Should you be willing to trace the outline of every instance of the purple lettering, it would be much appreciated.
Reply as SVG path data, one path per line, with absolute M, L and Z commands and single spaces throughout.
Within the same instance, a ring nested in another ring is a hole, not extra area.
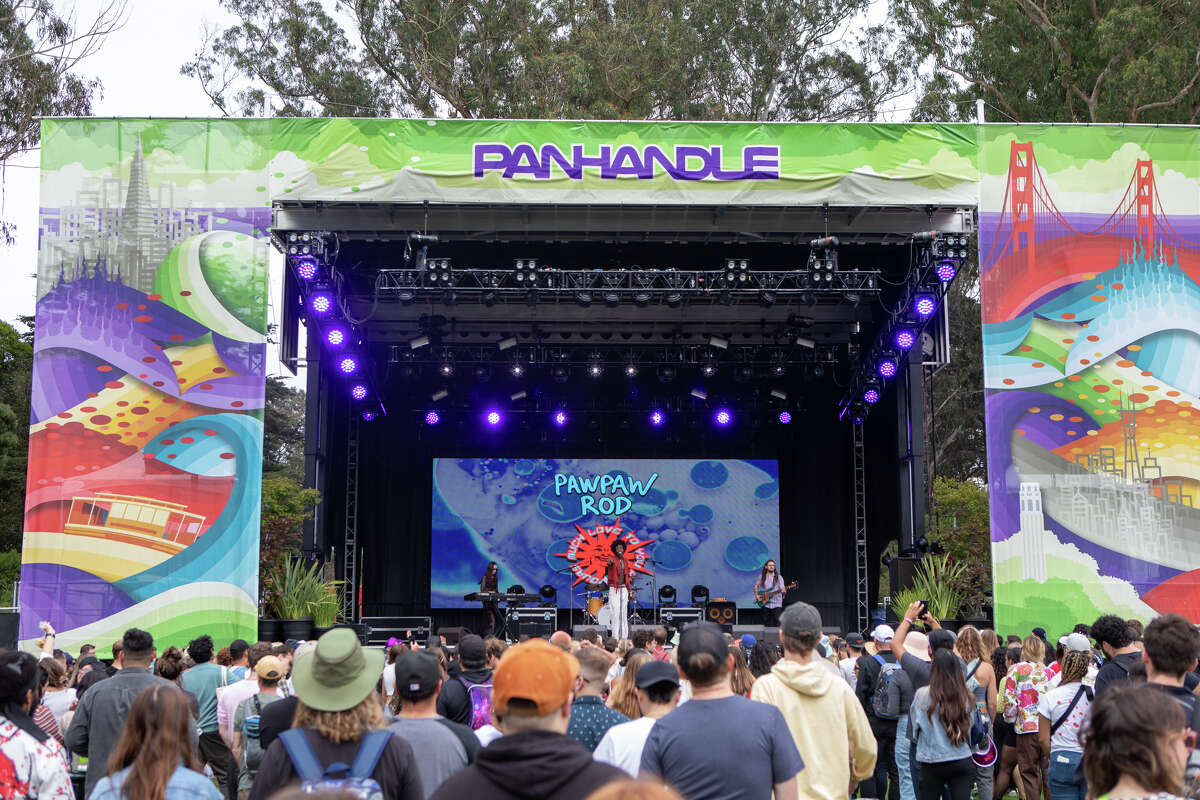
M 711 148 L 712 152 L 712 162 L 714 166 L 712 177 L 718 180 L 727 181 L 744 179 L 745 175 L 741 170 L 736 170 L 728 171 L 723 168 L 723 161 L 724 159 L 722 146 L 716 145 Z
M 620 145 L 612 157 L 612 162 L 606 167 L 602 168 L 600 175 L 601 179 L 613 179 L 625 176 L 640 178 L 647 177 L 642 159 L 637 148 L 631 145 Z
M 659 145 L 598 145 L 596 154 L 588 154 L 583 144 L 572 144 L 569 155 L 558 145 L 547 143 L 539 147 L 526 143 L 511 146 L 501 143 L 476 143 L 473 148 L 474 176 L 482 179 L 490 172 L 499 172 L 504 179 L 524 177 L 548 181 L 556 170 L 572 181 L 582 180 L 586 169 L 596 170 L 602 181 L 624 178 L 651 179 L 664 172 L 675 180 L 713 180 L 723 182 L 745 180 L 778 180 L 781 173 L 781 149 L 775 145 L 743 146 L 740 169 L 725 169 L 723 146 L 675 145 L 671 156 Z
M 744 178 L 752 180 L 767 180 L 778 179 L 780 174 L 780 151 L 778 146 L 757 145 L 743 147 Z
M 712 174 L 714 167 L 712 153 L 709 148 L 691 145 L 677 145 L 675 149 L 675 177 L 685 180 L 703 180 Z M 699 159 L 702 166 L 698 169 L 692 169 L 689 162 L 694 159 Z
M 528 175 L 536 179 L 549 179 L 550 175 L 549 165 L 543 167 L 538 158 L 537 154 L 531 144 L 519 144 L 512 150 L 512 158 L 503 174 L 504 178 L 512 178 L 518 175 Z
M 611 163 L 611 145 L 600 145 L 598 156 L 588 156 L 584 154 L 584 145 L 573 145 L 572 150 L 573 160 L 576 168 L 581 172 L 584 168 L 591 167 L 596 167 L 602 170 L 606 169 Z
M 477 143 L 474 147 L 474 178 L 483 178 L 488 171 L 504 171 L 511 153 L 510 149 L 507 145 L 501 144 Z
M 575 166 L 574 161 L 566 156 L 556 144 L 544 144 L 541 149 L 541 161 L 548 171 L 556 164 L 570 180 L 580 180 L 582 176 L 582 168 Z
M 649 145 L 644 148 L 644 164 L 646 168 L 646 178 L 654 178 L 657 172 L 657 166 L 661 166 L 667 174 L 674 178 L 677 177 L 674 163 L 660 147 L 656 145 Z

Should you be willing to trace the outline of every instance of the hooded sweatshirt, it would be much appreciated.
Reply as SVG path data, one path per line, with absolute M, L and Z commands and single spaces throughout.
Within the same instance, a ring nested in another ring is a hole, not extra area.
M 860 781 L 871 775 L 876 762 L 877 745 L 866 714 L 854 692 L 846 682 L 826 668 L 815 655 L 808 665 L 785 659 L 775 664 L 770 673 L 759 678 L 753 686 L 750 699 L 776 706 L 784 717 L 806 767 L 797 777 L 800 798 L 823 800 L 847 800 L 850 780 Z
M 563 734 L 549 731 L 528 731 L 503 736 L 479 751 L 475 764 L 448 778 L 432 796 L 430 800 L 456 800 L 460 798 L 487 798 L 491 800 L 523 800 L 537 798 L 548 800 L 583 800 L 598 788 L 613 781 L 627 779 L 627 775 L 616 767 L 594 761 L 590 752 L 575 740 Z

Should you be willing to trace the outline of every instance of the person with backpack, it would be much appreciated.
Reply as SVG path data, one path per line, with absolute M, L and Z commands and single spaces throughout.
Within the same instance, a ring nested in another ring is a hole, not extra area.
M 938 800 L 948 788 L 950 800 L 970 800 L 972 786 L 975 780 L 975 765 L 972 760 L 971 733 L 974 719 L 978 716 L 973 697 L 967 689 L 959 660 L 950 649 L 936 651 L 931 665 L 929 683 L 916 691 L 909 713 L 916 739 L 916 757 L 920 765 L 919 800 Z M 1036 800 L 1039 794 L 1031 794 L 1029 800 Z
M 582 648 L 572 656 L 578 661 L 577 676 L 570 720 L 567 734 L 582 744 L 593 753 L 606 732 L 613 726 L 631 721 L 628 716 L 606 705 L 603 696 L 605 680 L 610 663 L 607 653 L 595 648 Z
M 858 660 L 858 678 L 854 691 L 865 711 L 872 731 L 878 743 L 878 754 L 873 775 L 864 782 L 861 788 L 864 797 L 882 798 L 886 796 L 887 800 L 899 800 L 899 776 L 894 754 L 897 731 L 896 716 L 888 717 L 881 716 L 881 709 L 885 708 L 890 678 L 900 667 L 897 658 L 889 649 L 895 633 L 887 624 L 879 624 L 872 633 L 877 652 L 872 655 L 863 655 Z
M 237 787 L 239 800 L 246 800 L 253 785 L 254 778 L 261 763 L 263 754 L 260 737 L 260 717 L 264 707 L 283 698 L 278 689 L 284 674 L 283 665 L 276 656 L 268 655 L 259 659 L 254 668 L 258 683 L 258 692 L 240 703 L 235 711 L 233 723 L 234 741 L 232 749 L 235 761 L 239 768 Z
M 1098 618 L 1092 626 L 1091 635 L 1106 659 L 1096 675 L 1095 686 L 1095 695 L 1100 695 L 1111 685 L 1128 685 L 1130 667 L 1142 659 L 1142 652 L 1126 621 L 1115 615 L 1105 615 Z
M 876 762 L 878 746 L 866 714 L 849 685 L 841 677 L 819 664 L 820 656 L 814 652 L 821 635 L 821 616 L 816 608 L 804 602 L 795 602 L 784 610 L 780 618 L 780 633 L 785 657 L 774 665 L 770 673 L 755 681 L 749 699 L 776 706 L 783 715 L 802 761 L 808 766 L 797 775 L 799 796 L 813 800 L 848 800 L 850 783 L 871 777 Z M 881 684 L 890 682 L 890 677 L 881 677 Z M 893 662 L 884 668 L 898 669 Z
M 1038 708 L 1039 720 L 1039 737 L 1042 751 L 1049 754 L 1048 787 L 1052 800 L 1085 800 L 1087 793 L 1086 781 L 1079 780 L 1079 767 L 1083 754 L 1082 731 L 1086 729 L 1094 696 L 1091 688 L 1083 682 L 1087 675 L 1090 662 L 1090 653 L 1067 649 L 1060 660 L 1060 684 L 1042 695 Z
M 423 800 L 424 793 L 413 750 L 408 741 L 386 730 L 382 698 L 376 688 L 381 680 L 384 658 L 383 651 L 363 649 L 353 628 L 334 628 L 321 636 L 312 652 L 295 658 L 292 677 L 298 704 L 292 729 L 282 732 L 265 752 L 250 794 L 250 800 L 264 800 L 284 787 L 299 783 L 302 791 L 335 794 L 340 797 L 379 798 L 386 800 Z
M 472 728 L 439 717 L 435 707 L 443 679 L 438 658 L 427 651 L 414 652 L 406 650 L 395 658 L 396 693 L 403 702 L 397 718 L 388 729 L 407 740 L 413 749 L 427 798 L 448 778 L 473 762 L 481 746 Z
M 183 690 L 198 698 L 199 716 L 196 724 L 200 731 L 198 750 L 201 764 L 209 766 L 219 786 L 225 788 L 227 781 L 227 774 L 230 762 L 230 750 L 220 734 L 217 712 L 218 703 L 217 690 L 229 683 L 228 670 L 213 661 L 214 643 L 210 636 L 204 635 L 192 640 L 187 647 L 187 655 L 196 664 L 184 672 L 181 679 Z
M 480 636 L 469 634 L 461 637 L 458 647 L 458 658 L 462 671 L 443 683 L 437 703 L 437 713 L 449 720 L 469 726 L 476 730 L 491 723 L 492 670 L 488 669 L 486 645 Z

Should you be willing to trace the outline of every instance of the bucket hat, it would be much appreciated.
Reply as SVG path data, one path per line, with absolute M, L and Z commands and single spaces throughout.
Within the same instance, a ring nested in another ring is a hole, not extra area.
M 292 681 L 295 692 L 301 702 L 318 711 L 343 711 L 357 706 L 373 691 L 382 673 L 385 657 L 383 652 L 378 650 L 364 650 L 354 630 L 347 628 L 335 628 L 320 636 L 312 652 L 297 656 L 293 666 Z

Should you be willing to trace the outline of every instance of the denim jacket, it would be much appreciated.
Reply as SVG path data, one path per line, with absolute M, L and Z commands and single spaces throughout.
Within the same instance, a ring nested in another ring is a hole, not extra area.
M 223 800 L 223 797 L 212 782 L 201 774 L 187 768 L 180 764 L 172 775 L 166 788 L 165 796 L 167 800 Z M 107 776 L 98 781 L 89 800 L 121 800 L 121 788 L 130 769 L 127 767 L 111 776 Z
M 957 745 L 952 744 L 944 727 L 936 716 L 930 717 L 928 710 L 930 702 L 930 693 L 928 687 L 921 687 L 915 694 L 909 713 L 909 717 L 916 740 L 916 760 L 922 763 L 936 763 L 960 760 L 971 756 L 971 748 L 967 742 Z M 973 702 L 967 712 L 975 710 Z

